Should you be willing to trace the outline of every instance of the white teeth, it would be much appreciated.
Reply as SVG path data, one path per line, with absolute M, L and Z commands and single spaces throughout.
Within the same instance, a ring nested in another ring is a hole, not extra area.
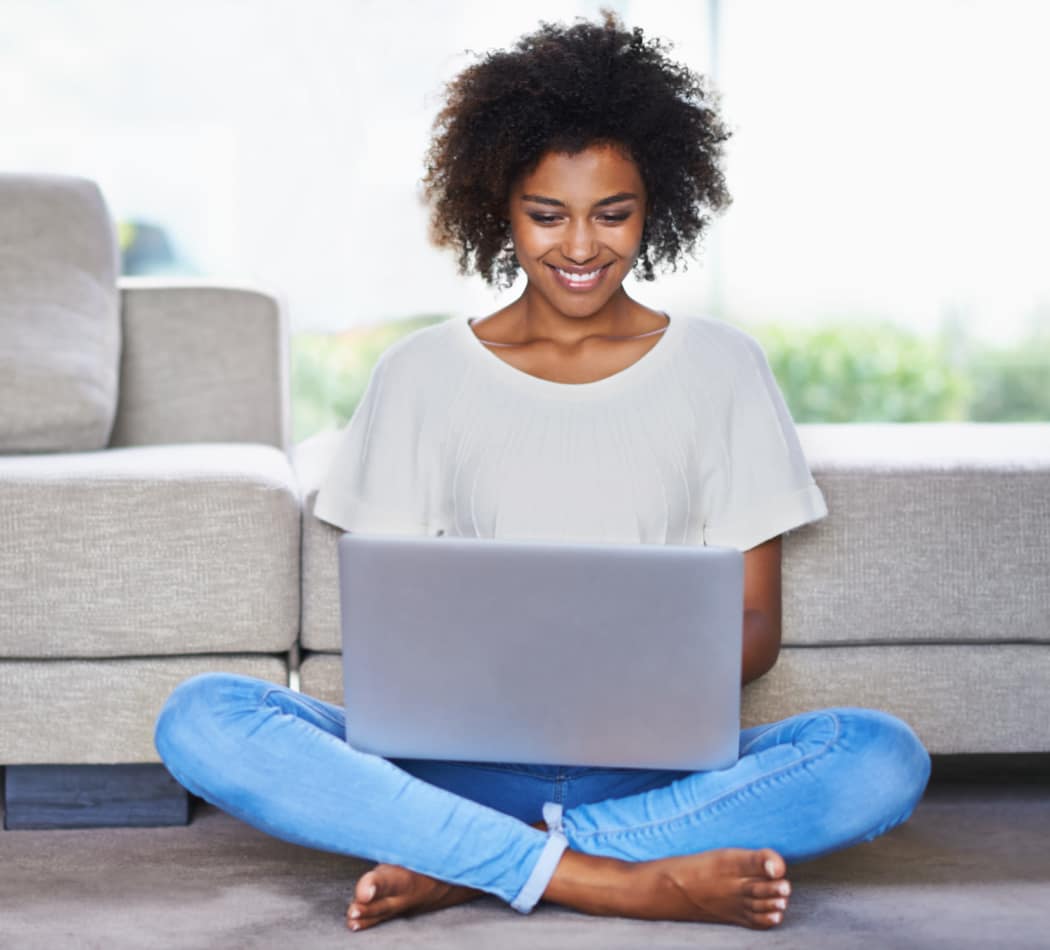
M 556 267 L 560 274 L 572 282 L 582 283 L 594 279 L 600 272 L 602 268 L 599 268 L 594 271 L 584 274 L 571 273 Z

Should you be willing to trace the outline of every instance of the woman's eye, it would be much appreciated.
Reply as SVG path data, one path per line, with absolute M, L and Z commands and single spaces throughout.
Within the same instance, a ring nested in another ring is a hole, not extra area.
M 537 213 L 539 212 L 530 212 L 529 216 L 532 220 L 544 225 L 552 225 L 558 223 L 561 219 L 560 215 Z M 599 215 L 599 220 L 605 223 L 618 223 L 623 221 L 630 217 L 631 212 L 622 212 L 620 213 L 609 213 Z

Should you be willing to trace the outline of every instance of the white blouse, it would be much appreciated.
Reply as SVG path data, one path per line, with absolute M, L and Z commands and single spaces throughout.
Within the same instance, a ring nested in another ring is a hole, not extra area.
M 759 344 L 742 330 L 708 318 L 673 316 L 662 336 L 639 360 L 611 376 L 589 383 L 558 383 L 533 376 L 506 363 L 476 337 L 466 317 L 454 318 L 407 334 L 380 355 L 362 399 L 343 432 L 333 463 L 316 497 L 315 516 L 348 531 L 634 543 L 724 545 L 744 550 L 828 513 L 823 496 L 813 480 L 790 415 Z

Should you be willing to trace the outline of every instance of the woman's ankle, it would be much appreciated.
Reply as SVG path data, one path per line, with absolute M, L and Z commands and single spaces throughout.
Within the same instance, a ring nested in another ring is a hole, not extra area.
M 587 913 L 602 915 L 615 914 L 621 909 L 629 886 L 633 863 L 612 858 L 590 855 L 565 849 L 542 896 L 543 900 L 567 906 Z

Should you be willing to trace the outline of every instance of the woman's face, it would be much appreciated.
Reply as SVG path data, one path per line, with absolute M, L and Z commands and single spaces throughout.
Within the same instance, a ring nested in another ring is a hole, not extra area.
M 620 289 L 639 252 L 646 213 L 646 194 L 638 166 L 614 146 L 594 145 L 577 154 L 547 153 L 533 171 L 523 176 L 510 190 L 509 220 L 517 258 L 529 279 L 528 293 L 538 293 L 555 310 L 566 316 L 589 316 L 599 311 Z

